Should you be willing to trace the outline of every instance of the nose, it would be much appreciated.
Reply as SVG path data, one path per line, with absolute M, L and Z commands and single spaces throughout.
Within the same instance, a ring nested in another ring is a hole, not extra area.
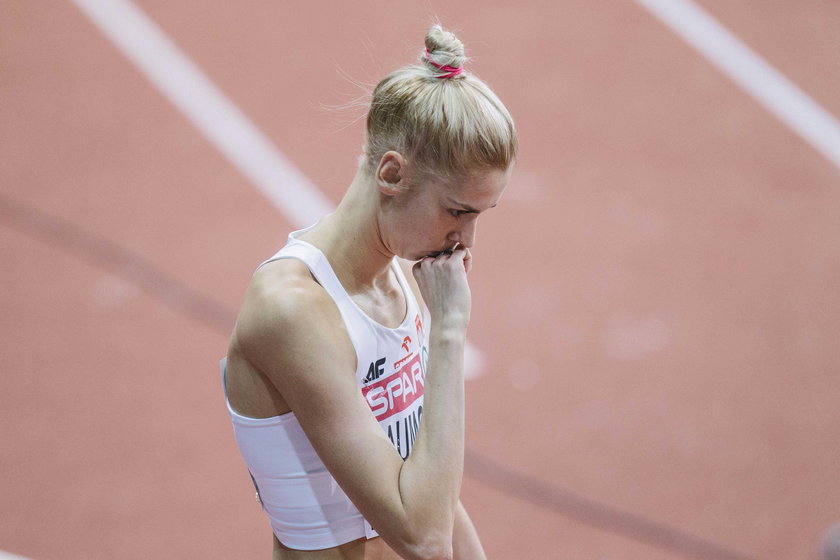
M 470 216 L 468 219 L 464 220 L 461 227 L 450 234 L 449 239 L 454 242 L 466 248 L 470 248 L 474 246 L 476 235 L 476 229 L 477 221 L 476 216 Z

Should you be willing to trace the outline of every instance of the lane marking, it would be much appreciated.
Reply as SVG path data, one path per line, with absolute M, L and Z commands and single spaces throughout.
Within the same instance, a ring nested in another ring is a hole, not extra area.
M 705 11 L 690 0 L 635 0 L 663 22 L 780 120 L 798 134 L 826 158 L 840 169 L 840 122 L 781 73 L 764 60 Z
M 195 63 L 190 60 L 148 16 L 129 0 L 71 0 L 127 58 L 131 60 L 163 95 L 180 110 L 207 139 L 257 187 L 283 214 L 296 227 L 307 227 L 332 210 L 332 204 L 303 174 L 202 71 Z
M 31 560 L 25 557 L 13 554 L 0 550 L 0 560 Z
M 151 82 L 232 164 L 236 166 L 279 211 L 297 228 L 310 225 L 335 208 L 331 202 L 209 78 L 164 32 L 158 25 L 130 0 L 70 0 Z M 482 372 L 483 359 L 479 350 L 468 342 L 465 354 L 465 378 L 478 377 Z

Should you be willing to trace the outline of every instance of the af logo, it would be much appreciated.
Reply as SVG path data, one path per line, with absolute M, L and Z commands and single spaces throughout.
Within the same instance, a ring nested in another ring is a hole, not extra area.
M 384 365 L 386 360 L 387 359 L 383 357 L 370 364 L 369 369 L 363 383 L 368 383 L 377 379 L 384 374 Z

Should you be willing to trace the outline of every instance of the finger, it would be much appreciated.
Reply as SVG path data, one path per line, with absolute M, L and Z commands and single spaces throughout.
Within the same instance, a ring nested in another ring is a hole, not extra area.
M 452 259 L 456 259 L 460 261 L 464 261 L 468 252 L 467 248 L 462 247 L 458 247 L 452 251 L 450 255 Z
M 472 266 L 472 256 L 470 250 L 467 248 L 465 251 L 464 259 L 463 259 L 465 270 L 468 274 L 471 270 Z
M 412 268 L 412 272 L 415 279 L 419 281 L 422 274 L 424 270 L 428 270 L 431 265 L 434 261 L 434 258 L 430 257 L 425 257 L 414 264 Z

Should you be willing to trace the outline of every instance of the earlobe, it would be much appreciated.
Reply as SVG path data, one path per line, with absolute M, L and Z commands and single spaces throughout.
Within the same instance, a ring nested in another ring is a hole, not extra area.
M 376 171 L 376 180 L 377 188 L 384 194 L 390 196 L 396 195 L 405 188 L 404 181 L 405 161 L 402 155 L 395 151 L 389 151 L 384 154 L 381 159 Z

